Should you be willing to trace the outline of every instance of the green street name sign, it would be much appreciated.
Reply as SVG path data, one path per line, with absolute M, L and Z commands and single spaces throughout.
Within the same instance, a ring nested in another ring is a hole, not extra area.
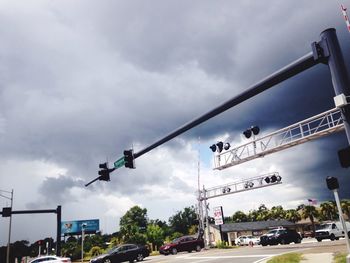
M 124 166 L 125 163 L 124 156 L 122 157 L 116 161 L 114 163 L 114 168 L 119 168 L 123 166 Z

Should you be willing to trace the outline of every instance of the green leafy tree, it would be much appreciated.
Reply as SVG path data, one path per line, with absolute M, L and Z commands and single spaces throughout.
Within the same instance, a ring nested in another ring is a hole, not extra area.
M 93 246 L 88 253 L 91 257 L 95 257 L 99 255 L 103 254 L 104 250 L 101 247 L 97 246 Z
M 341 203 L 341 208 L 343 213 L 347 216 L 348 220 L 350 220 L 350 200 L 342 200 Z
M 146 236 L 144 233 L 146 232 L 148 219 L 147 216 L 147 209 L 143 209 L 138 206 L 133 206 L 135 207 L 130 208 L 122 218 L 121 216 L 120 223 L 120 233 L 124 242 L 126 242 L 144 244 L 146 243 Z
M 280 206 L 273 206 L 270 210 L 268 214 L 268 219 L 273 220 L 280 220 L 285 218 L 286 212 L 283 208 L 283 207 L 279 205 Z
M 239 211 L 235 212 L 232 216 L 232 221 L 235 222 L 247 222 L 249 218 L 248 217 L 245 213 L 241 211 Z
M 319 214 L 315 207 L 310 205 L 305 205 L 301 211 L 302 211 L 302 215 L 301 213 L 302 218 L 306 219 L 309 218 L 312 225 L 313 233 L 315 236 L 315 220 L 319 215 Z
M 286 220 L 290 221 L 295 223 L 296 222 L 301 220 L 301 216 L 297 210 L 295 209 L 288 209 L 290 210 L 286 210 L 285 217 Z
M 337 208 L 335 202 L 329 201 L 328 202 L 324 202 L 320 204 L 320 211 L 319 216 L 321 220 L 334 220 L 337 218 L 338 218 Z
M 164 232 L 162 228 L 158 225 L 154 224 L 149 224 L 147 228 L 147 230 L 146 234 L 148 242 L 152 243 L 153 246 L 157 246 L 158 249 L 163 243 L 164 239 Z
M 197 216 L 195 210 L 193 206 L 189 207 L 187 207 L 182 211 L 177 212 L 175 215 L 169 218 L 169 224 L 173 232 L 177 232 L 181 233 L 185 235 L 189 234 L 189 231 L 192 226 L 198 224 Z

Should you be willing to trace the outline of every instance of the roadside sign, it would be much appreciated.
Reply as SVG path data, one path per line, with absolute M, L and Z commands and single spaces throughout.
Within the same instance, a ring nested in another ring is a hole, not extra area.
M 222 206 L 218 206 L 220 207 L 215 207 L 213 208 L 214 212 L 215 225 L 222 225 L 224 223 L 223 216 Z
M 123 166 L 124 166 L 125 163 L 124 156 L 122 157 L 116 161 L 114 163 L 114 168 L 119 168 Z

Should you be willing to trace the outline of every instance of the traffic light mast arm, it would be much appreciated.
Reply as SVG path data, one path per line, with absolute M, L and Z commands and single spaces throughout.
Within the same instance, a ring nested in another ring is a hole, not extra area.
M 314 57 L 313 51 L 293 62 L 281 69 L 273 73 L 259 82 L 255 84 L 240 94 L 236 96 L 225 102 L 219 106 L 199 117 L 185 124 L 176 130 L 170 133 L 163 138 L 157 141 L 151 145 L 140 151 L 134 154 L 134 159 L 135 159 L 157 147 L 179 135 L 196 126 L 221 113 L 239 104 L 280 83 L 287 79 L 292 77 L 313 66 L 321 62 L 321 60 Z

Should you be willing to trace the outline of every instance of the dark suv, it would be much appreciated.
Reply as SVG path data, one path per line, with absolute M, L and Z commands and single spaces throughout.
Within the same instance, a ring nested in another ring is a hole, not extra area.
M 163 246 L 161 246 L 159 250 L 160 254 L 168 255 L 169 254 L 177 254 L 177 252 L 186 251 L 190 252 L 194 250 L 198 252 L 204 247 L 204 240 L 201 238 L 197 238 L 190 236 L 184 236 L 173 240 L 172 242 Z
M 260 237 L 260 243 L 262 246 L 271 245 L 284 244 L 288 244 L 292 242 L 297 243 L 301 243 L 302 237 L 295 230 L 289 229 L 274 229 L 265 234 Z

